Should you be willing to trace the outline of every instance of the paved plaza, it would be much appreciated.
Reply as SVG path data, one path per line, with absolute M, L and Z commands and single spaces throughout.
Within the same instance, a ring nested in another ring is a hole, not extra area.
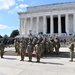
M 28 62 L 28 57 L 26 56 L 24 61 L 20 61 L 20 56 L 14 55 L 12 54 L 15 54 L 14 49 L 14 47 L 10 47 L 12 48 L 6 48 L 5 50 L 5 54 L 3 59 L 0 58 L 0 75 L 75 75 L 75 54 L 74 57 L 74 61 L 73 62 L 69 62 L 70 58 L 69 57 L 69 50 L 66 46 L 66 49 L 65 47 L 61 47 L 60 50 L 60 54 L 58 56 L 54 54 L 55 55 L 51 55 L 45 56 L 42 58 L 41 59 L 40 63 L 38 63 L 37 64 L 36 59 L 34 56 L 32 62 Z M 9 53 L 12 52 L 11 54 Z

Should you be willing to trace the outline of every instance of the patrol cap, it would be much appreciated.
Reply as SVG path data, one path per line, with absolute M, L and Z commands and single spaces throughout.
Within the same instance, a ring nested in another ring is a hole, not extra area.
M 29 45 L 32 43 L 29 41 L 28 44 Z
M 24 39 L 24 37 L 21 38 Z
M 53 41 L 52 37 L 50 40 Z
M 37 43 L 38 44 L 41 42 L 38 40 Z
M 22 40 L 24 39 L 20 39 L 20 42 L 24 41 Z
M 69 41 L 69 44 L 73 43 L 71 42 L 73 41 Z

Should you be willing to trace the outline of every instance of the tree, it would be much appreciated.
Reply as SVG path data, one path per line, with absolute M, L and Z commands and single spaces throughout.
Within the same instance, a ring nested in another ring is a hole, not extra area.
M 5 33 L 4 38 L 8 38 L 8 35 L 6 34 Z
M 18 35 L 19 35 L 19 31 L 17 30 L 13 30 L 11 34 L 10 33 L 10 37 L 14 37 Z
M 0 37 L 1 38 L 2 38 L 1 34 Z

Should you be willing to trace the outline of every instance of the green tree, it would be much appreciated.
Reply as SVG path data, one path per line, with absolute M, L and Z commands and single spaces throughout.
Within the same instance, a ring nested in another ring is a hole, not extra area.
M 5 33 L 4 38 L 8 38 L 8 35 L 6 34 Z
M 0 37 L 1 38 L 2 38 L 1 34 Z
M 10 33 L 10 37 L 14 37 L 18 35 L 19 35 L 19 31 L 17 30 L 13 30 L 11 34 Z

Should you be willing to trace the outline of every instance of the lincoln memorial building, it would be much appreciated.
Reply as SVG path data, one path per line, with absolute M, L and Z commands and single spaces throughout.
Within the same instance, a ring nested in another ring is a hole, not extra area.
M 27 7 L 27 11 L 25 12 L 18 12 L 19 18 L 19 26 L 20 24 L 19 29 L 20 35 L 22 35 L 29 34 L 30 30 L 32 34 L 37 34 L 41 32 L 41 33 L 46 34 L 52 35 L 57 34 L 59 36 L 61 36 L 65 34 L 68 35 L 74 35 L 75 33 L 75 2 L 66 2 L 64 3 L 59 3 L 51 4 L 43 5 L 35 6 Z

